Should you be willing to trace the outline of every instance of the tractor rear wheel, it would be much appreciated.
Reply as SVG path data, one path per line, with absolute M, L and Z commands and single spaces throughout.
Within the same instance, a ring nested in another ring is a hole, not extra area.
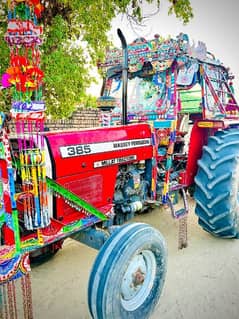
M 166 271 L 167 258 L 165 241 L 159 231 L 146 224 L 140 223 L 131 223 L 118 228 L 113 233 L 102 247 L 96 259 L 91 272 L 88 289 L 88 300 L 90 312 L 94 319 L 129 319 L 148 318 L 153 311 L 159 300 L 164 283 Z
M 207 147 L 204 145 L 202 157 L 198 162 L 198 172 L 195 178 L 195 183 L 196 185 L 194 197 L 196 202 L 196 209 L 195 211 L 199 218 L 199 223 L 203 229 L 212 234 L 219 237 L 232 238 L 238 237 L 239 231 L 239 130 L 234 128 L 223 131 L 219 131 L 209 138 Z

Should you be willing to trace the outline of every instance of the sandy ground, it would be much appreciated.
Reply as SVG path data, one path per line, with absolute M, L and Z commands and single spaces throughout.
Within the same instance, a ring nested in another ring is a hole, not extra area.
M 188 231 L 189 247 L 179 251 L 177 247 L 178 223 L 164 210 L 156 209 L 149 214 L 138 216 L 135 220 L 146 222 L 158 228 L 166 239 L 168 247 L 168 269 L 165 286 L 158 307 L 152 316 L 153 319 L 239 319 L 239 240 L 224 240 L 212 237 L 201 229 L 197 224 L 196 216 L 191 212 L 188 219 Z M 87 303 L 87 289 L 89 274 L 97 251 L 72 240 L 67 239 L 64 244 L 63 249 L 51 260 L 42 265 L 32 269 L 32 286 L 34 319 L 44 318 L 49 319 L 90 319 Z

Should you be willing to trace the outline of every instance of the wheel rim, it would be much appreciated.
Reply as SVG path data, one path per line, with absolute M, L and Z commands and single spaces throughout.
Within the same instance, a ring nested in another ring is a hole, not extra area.
M 127 268 L 124 274 L 121 286 L 121 302 L 123 307 L 128 311 L 133 311 L 138 308 L 143 304 L 150 293 L 152 289 L 154 282 L 156 274 L 156 269 L 157 265 L 156 263 L 155 256 L 151 251 L 147 250 L 143 250 L 138 254 L 133 256 L 129 263 Z

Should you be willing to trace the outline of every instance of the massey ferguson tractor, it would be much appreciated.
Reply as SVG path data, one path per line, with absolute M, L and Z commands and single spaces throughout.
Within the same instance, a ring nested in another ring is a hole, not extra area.
M 15 299 L 14 281 L 21 276 L 24 299 L 24 318 L 32 318 L 32 310 L 30 306 L 29 257 L 32 261 L 55 254 L 66 238 L 70 237 L 100 250 L 89 277 L 88 300 L 91 317 L 95 319 L 122 319 L 149 318 L 159 300 L 165 279 L 167 259 L 165 242 L 159 231 L 146 224 L 128 222 L 138 213 L 146 212 L 156 206 L 163 205 L 169 207 L 173 218 L 181 222 L 180 247 L 186 247 L 186 217 L 188 213 L 187 193 L 193 194 L 200 225 L 207 231 L 217 236 L 229 238 L 238 237 L 238 176 L 239 130 L 238 105 L 234 97 L 231 74 L 212 54 L 208 53 L 205 44 L 199 43 L 197 47 L 190 45 L 187 35 L 181 34 L 175 39 L 164 40 L 157 35 L 151 42 L 141 38 L 128 45 L 121 31 L 117 30 L 123 47 L 107 52 L 106 61 L 99 64 L 105 74 L 101 97 L 97 100 L 101 111 L 101 127 L 76 131 L 48 132 L 44 131 L 45 107 L 41 94 L 43 73 L 40 69 L 39 52 L 41 29 L 35 25 L 38 12 L 28 0 L 20 2 L 26 7 L 24 18 L 17 13 L 18 2 L 9 8 L 7 32 L 5 38 L 11 49 L 10 66 L 2 78 L 2 84 L 6 89 L 12 87 L 13 100 L 10 114 L 1 113 L 0 120 L 0 225 L 1 235 L 0 258 L 0 297 L 0 308 L 3 318 L 17 318 Z M 10 131 L 9 118 L 15 129 Z M 9 307 L 5 307 L 7 294 Z M 182 208 L 178 208 L 177 202 L 182 203 Z
M 149 318 L 159 300 L 165 279 L 167 259 L 165 242 L 160 232 L 147 224 L 139 223 L 124 223 L 133 217 L 136 212 L 144 211 L 150 202 L 156 200 L 156 180 L 157 176 L 156 147 L 153 128 L 147 123 L 96 128 L 80 131 L 54 132 L 45 132 L 44 126 L 45 114 L 45 104 L 43 98 L 43 83 L 44 73 L 40 68 L 40 50 L 43 28 L 37 23 L 43 9 L 40 0 L 29 0 L 13 1 L 8 1 L 8 22 L 5 38 L 10 50 L 9 66 L 1 78 L 1 89 L 9 90 L 11 98 L 11 108 L 9 114 L 0 113 L 0 299 L 0 317 L 4 319 L 33 319 L 30 275 L 30 262 L 49 257 L 55 254 L 65 239 L 70 237 L 100 250 L 92 269 L 89 281 L 88 300 L 90 313 L 93 319 Z M 23 311 L 18 311 L 18 297 L 15 285 L 21 279 Z

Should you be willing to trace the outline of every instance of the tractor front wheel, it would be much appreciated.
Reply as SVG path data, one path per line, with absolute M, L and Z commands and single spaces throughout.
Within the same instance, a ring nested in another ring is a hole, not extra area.
M 167 259 L 166 255 L 166 244 L 161 234 L 155 229 L 147 224 L 139 223 L 131 223 L 123 226 L 116 230 L 108 239 L 101 249 L 94 263 L 90 277 L 88 291 L 88 300 L 90 312 L 94 319 L 129 319 L 148 318 L 153 311 L 159 300 L 165 279 Z
M 219 131 L 209 138 L 207 146 L 204 146 L 202 158 L 198 162 L 198 172 L 195 178 L 195 183 L 196 185 L 194 197 L 196 202 L 196 209 L 195 211 L 199 218 L 199 223 L 203 229 L 212 234 L 219 237 L 232 238 L 238 237 L 239 231 L 239 129 L 230 129 L 223 131 Z

